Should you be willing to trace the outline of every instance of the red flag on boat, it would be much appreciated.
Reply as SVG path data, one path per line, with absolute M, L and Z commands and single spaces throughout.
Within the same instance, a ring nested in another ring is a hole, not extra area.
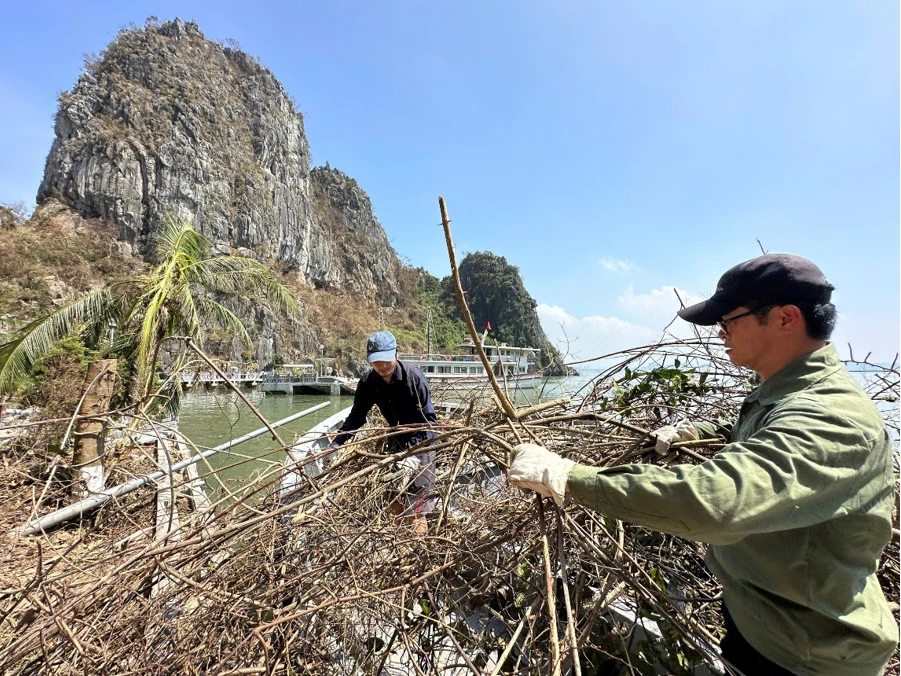
M 491 330 L 491 326 L 490 321 L 486 323 L 486 331 L 490 331 Z

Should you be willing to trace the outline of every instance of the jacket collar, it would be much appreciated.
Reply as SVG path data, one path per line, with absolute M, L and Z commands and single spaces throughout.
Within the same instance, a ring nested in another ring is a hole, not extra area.
M 835 372 L 843 367 L 833 344 L 829 344 L 791 363 L 776 373 L 749 394 L 746 401 L 757 401 L 764 406 L 771 405 L 789 395 L 803 390 Z

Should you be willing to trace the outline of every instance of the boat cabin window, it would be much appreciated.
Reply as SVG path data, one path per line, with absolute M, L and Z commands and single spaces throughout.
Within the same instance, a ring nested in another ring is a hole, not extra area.
M 423 368 L 424 372 L 430 373 L 434 373 L 434 366 L 424 366 Z
M 476 374 L 484 372 L 482 367 L 470 367 L 469 369 L 469 373 L 472 374 Z

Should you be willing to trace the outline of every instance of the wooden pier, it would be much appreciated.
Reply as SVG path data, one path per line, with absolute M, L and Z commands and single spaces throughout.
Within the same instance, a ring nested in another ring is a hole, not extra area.
M 353 395 L 358 381 L 331 375 L 319 375 L 312 373 L 280 373 L 257 371 L 230 371 L 225 374 L 231 382 L 245 388 L 258 388 L 263 392 L 269 394 L 319 394 L 328 396 Z M 209 389 L 227 386 L 225 380 L 215 372 L 182 372 L 180 377 L 183 388 L 190 389 L 199 386 Z
M 347 395 L 353 395 L 356 389 L 357 381 L 337 376 L 324 376 L 291 374 L 287 375 L 277 374 L 267 374 L 261 383 L 261 390 L 268 394 L 318 394 L 330 396 Z
M 182 386 L 186 389 L 192 388 L 196 385 L 202 386 L 208 389 L 227 386 L 225 382 L 218 374 L 211 372 L 184 372 L 180 374 Z M 226 373 L 227 377 L 234 383 L 246 388 L 255 388 L 267 377 L 271 377 L 271 374 L 260 371 L 243 371 L 241 372 L 230 372 Z

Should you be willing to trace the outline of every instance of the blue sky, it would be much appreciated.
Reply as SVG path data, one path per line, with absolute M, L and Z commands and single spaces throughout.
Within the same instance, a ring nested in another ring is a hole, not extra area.
M 74 85 L 85 53 L 101 51 L 121 27 L 148 17 L 194 19 L 212 40 L 234 39 L 275 73 L 303 111 L 315 165 L 329 162 L 359 180 L 400 255 L 440 276 L 448 271 L 437 206 L 439 193 L 447 199 L 458 252 L 492 250 L 519 267 L 550 337 L 559 338 L 561 321 L 581 358 L 655 337 L 677 309 L 673 286 L 690 300 L 711 294 L 724 269 L 766 250 L 801 254 L 817 262 L 837 288 L 834 299 L 842 318 L 834 340 L 891 360 L 899 345 L 899 18 L 898 2 L 759 1 L 587 2 L 224 2 L 2 2 L 5 30 L 0 46 L 0 202 L 33 202 L 52 140 L 56 94 Z

